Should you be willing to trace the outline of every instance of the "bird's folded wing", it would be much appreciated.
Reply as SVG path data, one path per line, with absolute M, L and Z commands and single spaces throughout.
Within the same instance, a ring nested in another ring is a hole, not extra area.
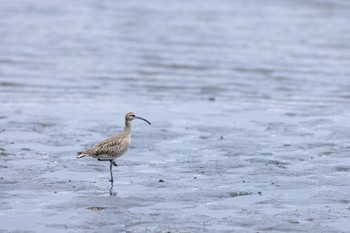
M 122 139 L 123 138 L 114 138 L 114 141 L 111 137 L 111 139 L 108 139 L 91 149 L 94 150 L 94 154 L 96 155 L 105 154 L 115 157 L 117 157 L 123 154 L 128 149 L 128 145 L 127 141 Z

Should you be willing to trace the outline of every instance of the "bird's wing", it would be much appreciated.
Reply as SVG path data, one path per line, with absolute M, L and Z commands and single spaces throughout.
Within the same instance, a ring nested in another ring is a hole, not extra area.
M 115 145 L 113 144 L 117 144 L 121 143 L 122 139 L 122 136 L 121 138 L 118 134 L 118 136 L 115 136 L 108 138 L 101 142 L 93 148 L 98 147 L 109 147 Z
M 127 150 L 128 146 L 128 142 L 122 137 L 117 136 L 106 139 L 94 147 L 83 152 L 85 154 L 96 156 L 104 154 L 112 156 L 120 155 L 124 153 Z

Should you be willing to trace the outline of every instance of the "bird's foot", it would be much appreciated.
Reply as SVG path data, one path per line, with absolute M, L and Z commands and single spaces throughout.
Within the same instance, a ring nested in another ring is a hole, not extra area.
M 115 161 L 112 162 L 113 166 L 118 166 L 118 163 L 117 165 Z
M 117 194 L 115 191 L 114 193 L 113 186 L 112 184 L 109 191 L 111 197 L 112 196 L 116 196 Z

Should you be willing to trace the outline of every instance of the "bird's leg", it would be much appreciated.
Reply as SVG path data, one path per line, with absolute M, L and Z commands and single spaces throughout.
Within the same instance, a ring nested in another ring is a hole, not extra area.
M 96 160 L 101 161 L 112 161 L 110 159 L 106 158 L 99 158 Z
M 112 162 L 114 166 L 118 166 L 118 164 L 115 164 L 117 163 L 113 160 L 111 160 L 107 158 L 99 158 L 96 160 L 101 161 L 112 161 Z
M 110 183 L 111 181 L 111 186 L 109 192 L 110 190 L 110 196 L 115 196 L 117 193 L 114 192 L 113 189 L 114 186 L 113 181 L 112 164 L 113 165 L 116 163 L 112 160 L 110 160 L 110 170 L 111 178 Z
M 113 185 L 113 181 L 114 183 L 112 170 L 113 162 L 115 161 L 111 160 L 110 161 L 110 170 L 111 180 L 110 180 L 112 187 Z

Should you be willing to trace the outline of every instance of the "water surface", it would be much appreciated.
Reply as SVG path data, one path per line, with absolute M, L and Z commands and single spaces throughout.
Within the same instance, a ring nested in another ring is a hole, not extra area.
M 57 1 L 28 0 L 24 1 L 3 1 L 0 7 L 0 108 L 0 162 L 0 232 L 245 232 L 345 232 L 349 231 L 350 195 L 349 123 L 350 111 L 350 30 L 350 3 L 341 0 L 277 1 L 228 1 L 159 1 Z M 75 153 L 123 130 L 125 112 L 133 111 L 152 122 L 152 126 L 139 122 L 133 122 L 133 143 L 129 152 L 118 160 L 119 165 L 114 171 L 116 196 L 109 196 L 108 163 L 98 162 L 90 158 L 76 160 Z

